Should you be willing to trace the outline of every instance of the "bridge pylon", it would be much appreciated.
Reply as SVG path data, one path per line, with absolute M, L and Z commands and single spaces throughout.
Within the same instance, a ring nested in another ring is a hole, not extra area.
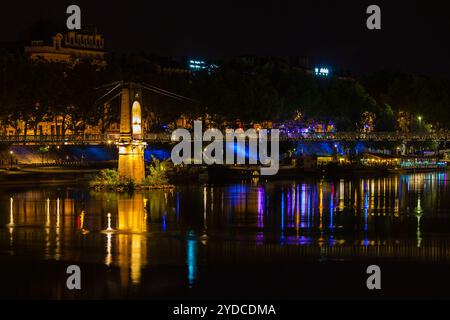
M 144 135 L 142 123 L 142 90 L 139 84 L 133 83 L 129 83 L 123 85 L 121 95 L 120 132 L 120 137 L 118 142 L 119 152 L 119 156 L 118 171 L 120 179 L 130 179 L 139 185 L 145 177 L 145 168 L 144 153 L 146 145 L 144 141 Z

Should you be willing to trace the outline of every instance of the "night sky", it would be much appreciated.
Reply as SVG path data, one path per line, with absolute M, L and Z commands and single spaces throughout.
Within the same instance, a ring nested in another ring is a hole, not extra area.
M 450 73 L 450 6 L 447 1 L 426 0 L 357 1 L 353 0 L 329 1 L 322 0 L 292 1 L 199 1 L 145 1 L 127 0 L 122 4 L 117 1 L 28 1 L 18 0 L 9 2 L 2 1 L 0 11 L 0 41 L 15 41 L 19 32 L 40 19 L 49 19 L 65 23 L 67 5 L 76 4 L 82 8 L 82 25 L 96 25 L 105 36 L 107 49 L 118 53 L 133 52 L 148 52 L 178 57 L 184 56 L 201 57 L 227 57 L 245 54 L 284 56 L 296 55 L 309 57 L 312 64 L 325 64 L 335 69 L 347 69 L 355 74 L 385 69 L 414 73 L 448 77 Z M 382 30 L 371 31 L 366 28 L 366 7 L 371 4 L 378 4 L 382 11 Z

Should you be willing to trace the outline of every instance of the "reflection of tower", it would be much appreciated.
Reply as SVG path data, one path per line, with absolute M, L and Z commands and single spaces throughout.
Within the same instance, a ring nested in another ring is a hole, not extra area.
M 12 196 L 10 199 L 10 221 L 8 225 L 6 226 L 9 226 L 10 244 L 12 247 L 13 243 L 13 234 L 14 228 L 13 228 L 15 224 L 14 221 L 14 200 Z
M 147 227 L 145 219 L 146 214 L 145 213 L 144 201 L 145 201 L 143 194 L 139 193 L 136 193 L 131 196 L 124 195 L 119 197 L 118 202 L 118 225 L 117 229 L 120 231 L 124 231 L 134 233 L 142 233 L 147 231 Z
M 118 198 L 118 215 L 117 230 L 119 233 L 117 236 L 118 249 L 119 253 L 118 261 L 121 271 L 122 284 L 127 285 L 130 271 L 131 280 L 133 284 L 139 284 L 141 277 L 141 268 L 145 266 L 147 262 L 147 242 L 145 233 L 147 230 L 145 205 L 144 204 L 145 200 L 142 194 L 134 194 L 132 197 L 126 196 Z M 126 233 L 120 233 L 121 231 Z
M 423 215 L 423 211 L 421 207 L 421 204 L 420 193 L 417 202 L 417 207 L 414 213 L 417 219 L 417 227 L 416 231 L 417 241 L 417 247 L 420 247 L 421 245 L 422 240 L 420 228 L 420 224 L 421 218 Z
M 144 154 L 145 144 L 143 140 L 142 115 L 142 91 L 139 85 L 131 83 L 126 87 L 122 87 L 121 100 L 120 138 L 118 143 L 119 149 L 119 163 L 118 170 L 120 179 L 130 179 L 136 183 L 141 183 L 145 176 Z

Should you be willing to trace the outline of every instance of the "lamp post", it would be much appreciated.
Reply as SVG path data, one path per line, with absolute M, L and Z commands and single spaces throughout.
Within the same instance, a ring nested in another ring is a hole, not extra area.
M 13 166 L 13 157 L 14 153 L 11 149 L 10 152 L 10 166 L 11 170 Z
M 419 115 L 417 118 L 418 119 L 419 127 L 419 131 L 421 131 L 421 128 L 422 116 Z

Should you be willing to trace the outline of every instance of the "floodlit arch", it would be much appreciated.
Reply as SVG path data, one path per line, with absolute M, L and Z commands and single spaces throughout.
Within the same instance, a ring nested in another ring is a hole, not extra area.
M 132 106 L 132 131 L 133 135 L 141 135 L 142 133 L 142 123 L 141 110 L 141 106 L 139 102 L 135 100 Z

